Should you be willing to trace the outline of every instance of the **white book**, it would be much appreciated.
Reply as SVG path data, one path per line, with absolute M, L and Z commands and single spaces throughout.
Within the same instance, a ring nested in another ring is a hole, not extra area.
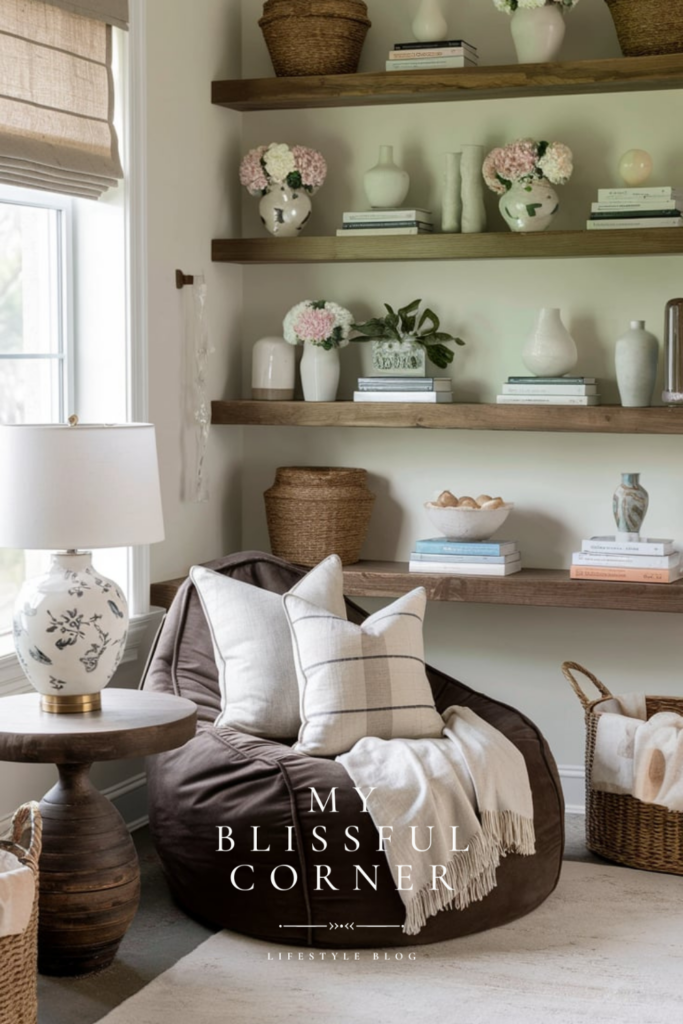
M 497 396 L 497 404 L 543 405 L 574 406 L 595 406 L 600 404 L 600 395 L 587 396 L 556 395 L 510 395 L 505 394 Z
M 361 231 L 350 231 L 346 229 L 338 229 L 336 233 L 338 237 L 352 238 L 354 239 L 381 236 L 408 235 L 411 236 L 421 235 L 428 236 L 433 232 L 416 227 L 398 227 L 396 228 L 371 228 Z
M 368 222 L 373 223 L 379 221 L 385 222 L 390 221 L 415 221 L 433 224 L 433 215 L 431 211 L 419 208 L 410 209 L 375 209 L 368 211 L 349 211 L 343 213 L 343 223 L 363 223 Z
M 353 398 L 354 402 L 383 402 L 432 403 L 451 403 L 453 399 L 452 392 L 416 392 L 412 391 L 402 392 L 377 392 L 355 391 Z
M 528 395 L 536 397 L 551 396 L 594 396 L 598 394 L 597 385 L 593 384 L 588 385 L 582 384 L 525 384 L 505 383 L 502 387 L 502 395 Z
M 683 207 L 683 201 L 679 199 L 655 199 L 651 200 L 623 199 L 615 199 L 611 201 L 599 201 L 591 204 L 591 212 L 595 213 L 600 212 L 637 212 L 679 210 Z
M 610 536 L 597 536 L 582 541 L 582 553 L 588 553 L 592 552 L 610 554 L 645 555 L 659 556 L 671 554 L 675 551 L 673 540 L 663 539 L 644 538 L 639 541 L 622 541 Z
M 639 218 L 592 220 L 587 221 L 587 230 L 641 229 L 646 228 L 677 228 L 683 226 L 683 217 L 667 217 L 663 218 Z
M 683 198 L 683 193 L 680 189 L 676 189 L 672 187 L 658 186 L 652 186 L 648 187 L 618 188 L 598 189 L 598 202 L 608 201 L 612 199 L 641 199 L 645 200 L 658 199 L 668 199 Z
M 463 563 L 454 564 L 449 562 L 427 562 L 411 560 L 409 564 L 409 571 L 418 573 L 427 574 L 479 576 L 505 576 L 519 572 L 522 568 L 521 557 L 516 560 L 501 564 Z
M 431 59 L 456 56 L 468 56 L 472 58 L 476 61 L 478 57 L 477 51 L 467 46 L 461 46 L 457 47 L 452 47 L 428 49 L 393 50 L 389 52 L 389 59 L 403 61 L 414 59 Z
M 663 556 L 631 554 L 616 554 L 581 552 L 573 554 L 572 564 L 590 566 L 637 568 L 642 569 L 668 569 L 676 567 L 680 564 L 681 553 L 677 551 L 671 554 Z
M 440 69 L 476 67 L 478 63 L 466 57 L 445 57 L 441 58 L 414 60 L 394 61 L 390 60 L 386 62 L 385 67 L 386 71 L 401 71 L 421 69 Z

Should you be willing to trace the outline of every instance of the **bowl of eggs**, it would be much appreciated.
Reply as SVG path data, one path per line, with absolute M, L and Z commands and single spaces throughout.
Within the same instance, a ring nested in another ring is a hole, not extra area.
M 468 496 L 458 498 L 447 490 L 442 492 L 432 501 L 426 503 L 424 507 L 431 522 L 437 530 L 449 539 L 464 542 L 473 542 L 487 540 L 503 525 L 514 505 L 505 501 L 500 497 L 492 497 L 484 493 L 475 499 Z

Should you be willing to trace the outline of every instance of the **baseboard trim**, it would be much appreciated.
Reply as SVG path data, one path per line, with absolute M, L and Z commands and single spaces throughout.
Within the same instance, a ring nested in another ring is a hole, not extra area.
M 558 765 L 558 770 L 562 784 L 565 801 L 565 809 L 567 814 L 585 814 L 585 768 L 580 765 Z

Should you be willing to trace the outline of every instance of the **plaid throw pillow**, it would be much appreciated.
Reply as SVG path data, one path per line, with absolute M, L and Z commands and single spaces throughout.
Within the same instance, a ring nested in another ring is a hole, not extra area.
M 283 601 L 291 632 L 301 699 L 301 726 L 295 750 L 311 755 L 332 757 L 346 752 L 360 739 L 367 736 L 414 739 L 441 736 L 444 723 L 436 710 L 424 663 L 423 622 L 427 597 L 423 588 L 418 588 L 370 617 L 359 627 L 291 593 L 284 596 Z

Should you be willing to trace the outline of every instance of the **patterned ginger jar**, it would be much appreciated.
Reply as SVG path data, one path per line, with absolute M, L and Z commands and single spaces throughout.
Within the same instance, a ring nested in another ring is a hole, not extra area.
M 537 232 L 547 230 L 559 209 L 559 198 L 553 187 L 544 179 L 537 182 L 517 182 L 499 199 L 499 210 L 512 232 Z

